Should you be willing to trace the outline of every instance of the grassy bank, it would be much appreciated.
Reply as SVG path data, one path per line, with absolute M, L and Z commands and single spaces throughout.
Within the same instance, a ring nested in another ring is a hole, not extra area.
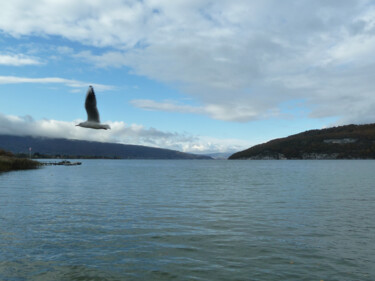
M 40 163 L 38 162 L 23 158 L 17 158 L 11 153 L 0 149 L 0 172 L 17 170 L 34 169 L 39 167 Z

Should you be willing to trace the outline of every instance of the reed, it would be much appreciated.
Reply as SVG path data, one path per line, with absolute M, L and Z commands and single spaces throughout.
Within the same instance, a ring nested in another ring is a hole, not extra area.
M 10 152 L 5 151 L 0 149 L 0 172 L 17 170 L 34 169 L 40 167 L 40 163 L 39 162 L 24 158 L 17 158 Z

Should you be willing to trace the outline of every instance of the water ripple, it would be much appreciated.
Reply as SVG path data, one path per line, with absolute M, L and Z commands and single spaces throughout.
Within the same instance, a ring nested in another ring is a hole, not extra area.
M 373 213 L 375 206 L 375 192 L 373 188 L 375 161 L 140 161 L 86 160 L 80 167 L 46 167 L 40 170 L 0 174 L 0 280 L 235 280 L 373 280 L 375 276 L 373 267 L 375 248 L 373 241 L 375 228 Z

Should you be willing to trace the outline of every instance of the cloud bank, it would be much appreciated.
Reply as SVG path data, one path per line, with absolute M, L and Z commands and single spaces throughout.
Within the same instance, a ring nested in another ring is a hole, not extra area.
M 22 117 L 5 115 L 0 113 L 0 134 L 6 134 L 20 136 L 30 136 L 56 138 L 62 138 L 84 140 L 106 142 L 142 145 L 176 150 L 186 152 L 201 153 L 218 152 L 237 151 L 248 147 L 249 143 L 239 140 L 223 140 L 211 138 L 199 137 L 171 132 L 165 132 L 152 128 L 146 128 L 142 125 L 134 124 L 129 125 L 123 122 L 112 122 L 108 121 L 104 122 L 111 126 L 111 130 L 92 130 L 74 126 L 83 120 L 76 120 L 73 122 L 68 122 L 44 119 L 40 120 L 35 120 L 30 116 L 26 116 Z
M 147 107 L 144 100 L 132 101 L 135 106 L 156 110 L 189 112 L 195 114 L 205 114 L 215 119 L 244 122 L 281 115 L 281 105 L 288 101 L 303 100 L 310 110 L 310 117 L 317 118 L 339 116 L 343 122 L 375 120 L 375 97 L 374 92 L 375 82 L 371 74 L 375 72 L 375 3 L 369 0 L 320 1 L 298 0 L 283 1 L 275 0 L 248 1 L 200 0 L 169 1 L 165 0 L 123 1 L 114 0 L 102 1 L 40 1 L 19 0 L 3 2 L 0 12 L 0 31 L 14 37 L 29 36 L 59 36 L 92 48 L 70 54 L 99 67 L 129 67 L 133 73 L 172 85 L 193 98 L 203 106 L 196 108 L 185 105 L 167 104 L 149 100 Z

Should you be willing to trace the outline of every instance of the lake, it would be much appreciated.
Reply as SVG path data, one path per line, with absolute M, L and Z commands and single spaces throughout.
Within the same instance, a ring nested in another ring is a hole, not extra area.
M 340 160 L 220 161 L 198 160 L 82 160 L 82 166 L 47 166 L 40 169 L 0 174 L 0 280 L 243 280 L 375 280 L 375 161 Z

